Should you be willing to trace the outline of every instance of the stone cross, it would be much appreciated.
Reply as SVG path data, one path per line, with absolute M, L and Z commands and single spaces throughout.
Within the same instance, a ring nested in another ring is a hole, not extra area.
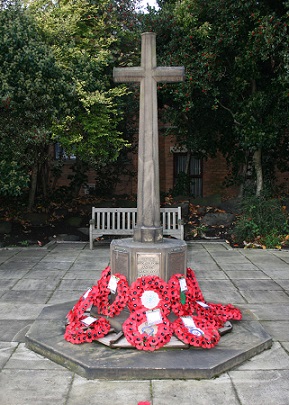
M 156 60 L 156 37 L 155 33 L 148 32 L 142 34 L 141 54 L 141 67 L 118 68 L 114 68 L 113 75 L 115 82 L 140 82 L 140 100 L 139 123 L 138 169 L 137 215 L 137 223 L 134 233 L 134 240 L 138 242 L 149 242 L 154 243 L 163 241 L 162 228 L 160 224 L 160 201 L 159 178 L 158 128 L 157 84 L 157 82 L 178 82 L 184 80 L 184 67 L 157 67 Z

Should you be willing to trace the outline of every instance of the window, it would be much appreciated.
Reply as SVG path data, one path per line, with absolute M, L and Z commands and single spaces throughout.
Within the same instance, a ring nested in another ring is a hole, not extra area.
M 76 158 L 76 156 L 74 154 L 68 155 L 60 144 L 61 143 L 57 143 L 59 142 L 55 143 L 54 151 L 55 155 L 55 159 L 58 160 L 62 159 L 65 160 L 75 160 Z
M 202 160 L 195 157 L 191 156 L 190 160 L 189 175 L 191 180 L 190 183 L 190 194 L 195 197 L 202 197 Z M 187 153 L 174 153 L 174 185 L 176 184 L 179 173 L 185 173 L 186 169 L 187 159 Z

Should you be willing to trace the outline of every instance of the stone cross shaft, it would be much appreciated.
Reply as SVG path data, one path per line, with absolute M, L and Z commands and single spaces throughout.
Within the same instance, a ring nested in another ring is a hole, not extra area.
M 137 223 L 134 233 L 134 240 L 138 242 L 160 242 L 163 240 L 162 227 L 160 224 L 160 201 L 159 178 L 158 126 L 157 87 L 157 82 L 178 82 L 184 80 L 184 67 L 157 67 L 156 58 L 156 37 L 155 33 L 148 32 L 142 34 L 141 54 L 141 67 L 118 68 L 114 68 L 113 75 L 115 82 L 140 82 L 139 136 L 138 157 L 138 181 L 137 204 Z

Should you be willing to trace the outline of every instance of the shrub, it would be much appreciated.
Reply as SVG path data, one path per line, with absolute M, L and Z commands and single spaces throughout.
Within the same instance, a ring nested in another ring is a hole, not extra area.
M 267 199 L 264 197 L 254 197 L 245 198 L 242 203 L 242 214 L 237 221 L 234 231 L 235 239 L 237 243 L 243 243 L 243 241 L 250 242 L 256 242 L 269 248 L 272 248 L 280 245 L 289 231 L 288 221 L 288 217 L 279 200 L 277 199 Z

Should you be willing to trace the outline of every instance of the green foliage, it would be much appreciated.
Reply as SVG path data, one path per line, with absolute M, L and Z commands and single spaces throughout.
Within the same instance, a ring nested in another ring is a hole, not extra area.
M 160 61 L 168 65 L 184 65 L 186 70 L 186 81 L 173 87 L 160 86 L 162 100 L 174 133 L 177 135 L 179 143 L 186 146 L 189 151 L 199 156 L 215 155 L 216 150 L 220 150 L 232 166 L 232 172 L 241 180 L 244 165 L 254 165 L 254 151 L 261 150 L 263 155 L 262 163 L 264 172 L 264 162 L 275 160 L 279 167 L 288 168 L 288 131 L 289 102 L 288 91 L 288 81 L 289 77 L 288 62 L 289 49 L 288 36 L 289 10 L 288 1 L 273 2 L 269 0 L 258 2 L 254 0 L 184 0 L 180 2 L 162 2 L 163 8 L 157 13 L 152 11 L 144 20 L 145 27 L 157 32 L 158 36 Z
M 0 163 L 3 175 L 0 184 L 0 194 L 11 195 L 19 195 L 27 189 L 31 170 L 34 165 L 38 165 L 47 159 L 47 147 L 50 141 L 50 135 L 49 130 L 54 119 L 56 119 L 66 107 L 64 100 L 68 87 L 65 82 L 64 77 L 50 49 L 45 43 L 38 28 L 26 9 L 22 7 L 21 2 L 16 1 L 7 3 L 0 10 L 0 116 L 1 122 L 0 135 L 1 158 Z
M 122 135 L 121 123 L 128 93 L 125 86 L 114 86 L 112 82 L 112 67 L 114 63 L 121 64 L 131 55 L 119 51 L 121 45 L 134 43 L 134 32 L 132 28 L 135 21 L 134 6 L 131 0 L 110 1 L 76 0 L 61 1 L 29 0 L 1 1 L 0 10 L 0 145 L 2 150 L 1 163 L 6 172 L 0 183 L 0 194 L 22 194 L 30 183 L 29 205 L 33 203 L 35 189 L 40 189 L 37 179 L 49 162 L 49 151 L 55 141 L 59 142 L 68 154 L 73 153 L 81 163 L 77 166 L 81 171 L 83 167 L 95 168 L 116 160 L 121 150 L 129 145 Z M 72 187 L 76 187 L 84 176 L 84 172 L 75 174 Z M 31 183 L 27 181 L 31 175 Z
M 267 199 L 264 197 L 257 197 L 253 196 L 245 199 L 242 203 L 242 214 L 236 223 L 234 231 L 235 238 L 237 243 L 243 243 L 244 240 L 247 243 L 257 241 L 261 245 L 263 245 L 269 248 L 275 247 L 280 244 L 284 237 L 289 232 L 288 217 L 284 211 L 279 200 L 275 199 Z
M 4 159 L 0 159 L 0 174 L 1 172 L 0 181 L 0 194 L 6 196 L 17 196 L 22 194 L 24 190 L 28 188 L 29 182 L 29 176 L 17 161 L 7 161 Z
M 124 86 L 112 87 L 112 65 L 115 60 L 123 34 L 119 22 L 125 8 L 129 16 L 129 2 L 114 2 L 103 0 L 96 2 L 88 0 L 81 0 L 61 2 L 48 2 L 41 0 L 36 0 L 30 7 L 46 35 L 48 41 L 52 46 L 58 62 L 71 78 L 73 94 L 70 104 L 70 111 L 62 120 L 56 121 L 53 130 L 53 138 L 59 142 L 68 153 L 72 153 L 85 162 L 94 167 L 116 159 L 121 149 L 129 144 L 122 137 L 119 125 L 123 118 L 121 107 L 127 91 Z M 127 32 L 129 38 L 129 30 Z

